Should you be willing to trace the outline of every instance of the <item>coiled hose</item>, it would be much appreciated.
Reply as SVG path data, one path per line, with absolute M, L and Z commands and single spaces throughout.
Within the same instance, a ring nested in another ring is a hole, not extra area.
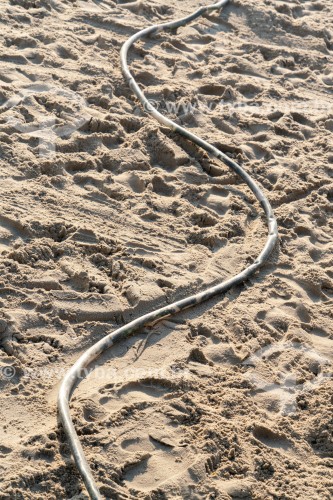
M 58 397 L 58 405 L 60 420 L 66 435 L 77 467 L 82 477 L 91 499 L 96 500 L 102 498 L 94 479 L 92 472 L 87 462 L 76 432 L 70 415 L 69 404 L 71 394 L 75 385 L 80 379 L 84 369 L 115 343 L 129 336 L 135 331 L 161 319 L 170 316 L 225 292 L 234 286 L 243 282 L 262 266 L 271 253 L 278 239 L 277 223 L 270 204 L 258 185 L 243 168 L 215 147 L 164 116 L 153 107 L 139 87 L 128 68 L 127 59 L 128 52 L 132 45 L 140 39 L 164 30 L 175 29 L 185 25 L 206 13 L 220 9 L 227 4 L 229 0 L 223 0 L 213 4 L 199 9 L 191 15 L 178 20 L 146 28 L 137 33 L 128 39 L 121 49 L 121 63 L 123 74 L 130 87 L 146 110 L 163 125 L 180 134 L 223 162 L 241 177 L 251 190 L 259 202 L 266 215 L 268 227 L 268 236 L 264 248 L 256 260 L 245 269 L 235 276 L 219 284 L 197 294 L 183 299 L 139 317 L 108 335 L 84 352 L 66 374 L 61 384 Z

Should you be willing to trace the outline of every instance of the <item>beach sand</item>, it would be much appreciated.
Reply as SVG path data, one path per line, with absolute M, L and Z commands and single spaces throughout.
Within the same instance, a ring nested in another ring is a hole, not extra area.
M 162 33 L 137 45 L 130 51 L 130 65 L 141 87 L 159 110 L 237 160 L 259 182 L 272 204 L 279 224 L 279 244 L 266 265 L 250 280 L 221 297 L 141 331 L 104 354 L 75 390 L 70 410 L 89 463 L 104 498 L 181 499 L 329 499 L 333 497 L 332 386 L 333 333 L 332 320 L 333 284 L 332 232 L 333 166 L 333 1 L 236 0 L 222 11 L 199 19 L 175 33 Z M 127 38 L 143 27 L 187 15 L 210 0 L 114 2 L 110 0 L 2 0 L 1 5 L 0 74 L 0 344 L 0 499 L 84 499 L 88 498 L 57 420 L 56 398 L 62 376 L 82 352 L 109 332 L 148 311 L 202 290 L 238 273 L 258 256 L 265 242 L 267 230 L 262 210 L 247 187 L 230 170 L 181 137 L 161 127 L 143 111 L 122 77 L 118 52 Z

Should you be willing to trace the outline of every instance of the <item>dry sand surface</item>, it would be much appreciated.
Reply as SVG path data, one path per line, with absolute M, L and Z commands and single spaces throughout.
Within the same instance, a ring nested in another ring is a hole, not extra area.
M 138 43 L 131 53 L 131 67 L 141 86 L 161 111 L 236 158 L 263 187 L 277 215 L 280 241 L 268 264 L 252 280 L 219 298 L 143 331 L 106 353 L 75 391 L 70 409 L 88 460 L 105 499 L 329 499 L 333 497 L 332 346 L 333 261 L 332 257 L 333 87 L 333 0 L 236 0 L 223 11 L 194 21 L 190 26 Z M 255 259 L 266 240 L 266 225 L 261 209 L 238 177 L 189 142 L 162 128 L 142 111 L 120 73 L 119 54 L 123 41 L 142 27 L 187 15 L 210 0 L 148 0 L 119 5 L 110 0 L 1 0 L 0 77 L 0 194 L 0 344 L 0 499 L 87 499 L 86 494 L 57 421 L 56 400 L 60 378 L 82 352 L 113 329 L 144 313 L 231 277 Z

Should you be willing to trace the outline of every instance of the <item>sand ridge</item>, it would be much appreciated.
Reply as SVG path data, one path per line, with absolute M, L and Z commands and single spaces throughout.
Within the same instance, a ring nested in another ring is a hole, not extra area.
M 330 498 L 332 494 L 332 378 L 320 376 L 332 370 L 332 162 L 333 87 L 331 2 L 239 1 L 229 5 L 220 16 L 212 15 L 174 33 L 163 34 L 135 46 L 130 66 L 149 98 L 158 103 L 159 109 L 238 160 L 264 188 L 278 217 L 280 245 L 263 271 L 244 287 L 230 291 L 226 297 L 180 315 L 135 336 L 103 356 L 95 370 L 78 387 L 71 406 L 77 430 L 102 492 L 108 498 Z M 56 418 L 56 396 L 60 378 L 82 351 L 113 329 L 146 312 L 232 276 L 258 254 L 266 235 L 265 222 L 249 191 L 225 166 L 221 177 L 213 174 L 220 165 L 183 139 L 161 128 L 140 110 L 120 72 L 119 53 L 122 42 L 145 25 L 189 14 L 205 2 L 134 2 L 128 7 L 108 1 L 3 1 L 0 80 L 1 198 L 0 228 L 1 272 L 1 367 L 15 367 L 15 376 L 1 378 L 0 498 L 86 498 Z M 54 156 L 39 128 L 41 121 L 52 134 Z

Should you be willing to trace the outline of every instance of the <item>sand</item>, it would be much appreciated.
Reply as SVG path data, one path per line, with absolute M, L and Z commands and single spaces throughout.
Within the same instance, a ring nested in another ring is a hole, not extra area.
M 333 86 L 333 1 L 236 0 L 219 15 L 215 13 L 173 33 L 162 34 L 139 44 L 131 52 L 131 67 L 143 89 L 161 111 L 237 159 L 264 188 L 278 219 L 280 242 L 266 266 L 249 282 L 210 302 L 142 331 L 105 354 L 76 389 L 71 406 L 73 419 L 104 498 L 181 499 L 328 499 L 333 497 L 332 343 L 333 262 L 332 258 Z M 56 399 L 61 377 L 83 351 L 112 330 L 143 313 L 231 277 L 256 258 L 266 239 L 266 226 L 262 211 L 249 191 L 232 172 L 177 135 L 163 129 L 142 111 L 120 74 L 119 53 L 122 42 L 142 27 L 189 14 L 206 1 L 139 1 L 123 6 L 109 0 L 2 0 L 1 5 L 0 74 L 0 271 L 0 373 L 0 499 L 41 499 L 88 498 L 57 420 Z

